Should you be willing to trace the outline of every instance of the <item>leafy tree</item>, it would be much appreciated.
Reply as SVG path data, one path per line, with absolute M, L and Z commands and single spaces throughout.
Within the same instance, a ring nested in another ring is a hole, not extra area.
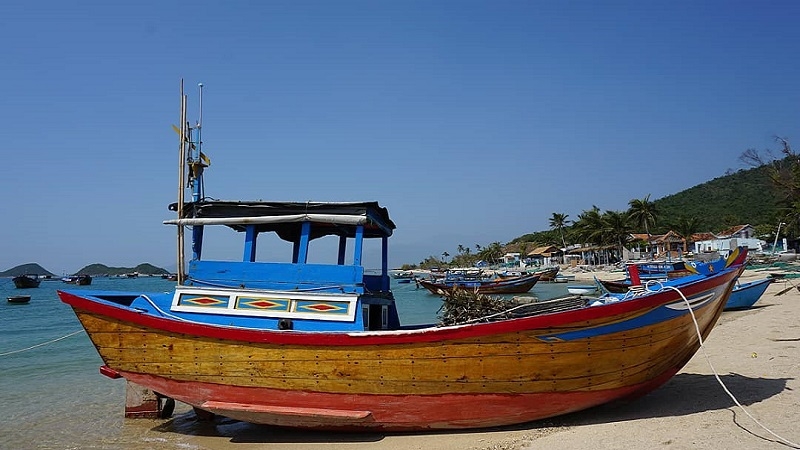
M 564 251 L 566 252 L 567 245 L 564 234 L 564 228 L 568 225 L 569 221 L 567 220 L 569 216 L 566 214 L 553 212 L 551 217 L 549 220 L 549 225 L 551 229 L 556 229 L 559 231 Z
M 683 216 L 678 218 L 673 227 L 676 233 L 680 234 L 683 239 L 684 247 L 684 252 L 688 252 L 688 245 L 693 234 L 700 232 L 701 228 L 701 221 L 696 217 L 687 217 Z
M 628 212 L 630 219 L 640 226 L 644 227 L 648 236 L 650 236 L 650 226 L 656 224 L 659 214 L 658 210 L 654 202 L 650 202 L 650 194 L 641 199 L 633 199 L 629 201 L 629 208 Z
M 602 216 L 599 208 L 595 205 L 592 209 L 585 211 L 578 215 L 578 220 L 574 222 L 572 230 L 576 239 L 585 244 L 592 243 L 599 244 L 603 244 L 603 225 Z
M 634 230 L 630 216 L 627 212 L 613 211 L 608 210 L 601 217 L 603 225 L 603 232 L 606 242 L 613 242 L 616 246 L 621 258 L 623 254 L 623 248 L 629 237 Z

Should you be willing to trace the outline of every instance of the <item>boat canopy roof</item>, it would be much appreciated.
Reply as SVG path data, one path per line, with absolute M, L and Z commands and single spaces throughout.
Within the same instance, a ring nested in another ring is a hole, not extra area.
M 225 225 L 237 231 L 245 231 L 248 226 L 255 225 L 257 232 L 275 232 L 281 239 L 292 242 L 300 238 L 302 222 L 312 222 L 310 239 L 313 239 L 329 235 L 355 237 L 357 226 L 364 225 L 364 238 L 390 237 L 396 226 L 389 217 L 388 210 L 375 202 L 282 202 L 205 200 L 198 202 L 189 202 L 184 205 L 182 219 L 164 220 L 165 224 L 189 226 L 214 225 Z M 178 211 L 177 202 L 168 206 L 171 211 Z

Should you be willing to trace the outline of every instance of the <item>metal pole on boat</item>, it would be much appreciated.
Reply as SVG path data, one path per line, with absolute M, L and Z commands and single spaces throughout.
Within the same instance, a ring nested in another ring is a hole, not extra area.
M 780 230 L 782 225 L 785 225 L 785 223 L 780 221 L 776 232 L 775 238 L 772 249 L 772 255 L 773 257 L 776 251 L 776 247 L 779 236 Z
M 204 179 L 203 174 L 206 163 L 202 149 L 201 129 L 202 125 L 202 104 L 203 84 L 198 82 L 199 92 L 199 117 L 196 123 L 197 136 L 196 149 L 196 154 L 192 154 L 192 167 L 189 169 L 193 171 L 192 186 L 192 202 L 200 202 L 204 197 Z M 192 258 L 198 260 L 201 258 L 203 236 L 204 232 L 204 226 L 192 226 Z
M 198 82 L 199 92 L 199 116 L 196 124 L 197 134 L 197 161 L 201 164 L 196 175 L 195 181 L 196 185 L 193 194 L 193 201 L 197 202 L 204 196 L 202 178 L 201 174 L 203 169 L 202 165 L 203 161 L 201 132 L 202 114 L 202 104 L 203 84 Z
M 181 79 L 180 86 L 181 110 L 180 114 L 179 151 L 179 183 L 178 194 L 177 217 L 179 221 L 183 217 L 185 180 L 186 146 L 186 96 L 184 92 L 184 86 L 183 79 Z M 179 223 L 177 227 L 177 281 L 179 285 L 184 283 L 184 227 Z

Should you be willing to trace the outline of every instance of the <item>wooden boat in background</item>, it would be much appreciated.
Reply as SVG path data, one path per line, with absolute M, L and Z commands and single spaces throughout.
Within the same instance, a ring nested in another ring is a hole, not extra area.
M 546 281 L 550 282 L 555 280 L 560 270 L 560 266 L 555 266 L 551 267 L 548 267 L 530 272 L 500 272 L 496 273 L 496 277 L 504 279 L 515 278 L 519 277 L 526 274 L 534 274 L 539 275 L 539 282 Z
M 178 204 L 172 205 L 178 217 L 165 223 L 177 225 L 179 248 L 183 248 L 183 227 L 191 226 L 191 258 L 186 272 L 179 252 L 179 280 L 174 292 L 58 291 L 62 301 L 71 306 L 104 362 L 101 373 L 113 378 L 121 377 L 202 411 L 255 423 L 304 428 L 395 430 L 474 428 L 515 424 L 573 412 L 620 399 L 642 395 L 665 383 L 688 362 L 715 324 L 743 266 L 734 264 L 714 273 L 696 276 L 672 289 L 646 293 L 631 299 L 599 298 L 589 306 L 583 300 L 561 310 L 537 309 L 501 320 L 491 317 L 450 326 L 401 324 L 390 285 L 387 243 L 395 227 L 386 209 L 373 202 L 347 203 L 227 202 L 203 200 L 201 140 L 192 138 L 192 129 L 181 128 L 181 161 L 188 161 L 192 201 L 183 203 L 185 168 L 181 172 Z M 205 260 L 202 255 L 205 227 L 209 226 L 229 227 L 243 237 L 243 259 L 235 261 Z M 258 239 L 273 236 L 292 243 L 291 262 L 256 261 Z M 332 238 L 340 243 L 332 264 L 309 264 L 309 241 Z M 376 275 L 364 273 L 363 249 L 367 241 L 379 244 L 381 269 Z M 188 124 L 182 91 L 182 124 Z
M 82 285 L 91 285 L 92 279 L 91 275 L 83 274 L 81 275 L 75 275 L 62 278 L 62 282 L 69 284 Z
M 555 266 L 553 267 L 549 267 L 536 272 L 534 272 L 540 275 L 539 281 L 548 282 L 553 282 L 558 275 L 560 270 L 560 266 Z
M 483 294 L 506 294 L 525 293 L 531 290 L 534 285 L 539 281 L 539 274 L 527 274 L 513 278 L 499 278 L 491 280 L 454 280 L 434 281 L 421 279 L 417 281 L 419 285 L 436 295 L 443 295 L 447 292 L 457 289 L 468 290 L 473 290 L 478 293 Z
M 38 288 L 42 280 L 36 275 L 24 274 L 14 277 L 12 280 L 16 288 L 22 289 L 27 288 Z
M 772 278 L 766 278 L 742 284 L 737 283 L 734 287 L 730 296 L 725 306 L 724 310 L 734 310 L 749 309 L 759 300 L 773 280 Z

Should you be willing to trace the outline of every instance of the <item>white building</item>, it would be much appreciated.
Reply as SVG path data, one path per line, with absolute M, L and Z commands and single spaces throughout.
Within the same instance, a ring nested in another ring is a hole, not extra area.
M 767 242 L 761 240 L 756 237 L 754 229 L 750 224 L 732 227 L 717 234 L 706 234 L 706 239 L 700 240 L 694 242 L 694 253 L 697 254 L 713 252 L 718 252 L 721 256 L 726 257 L 730 253 L 731 249 L 739 247 L 746 247 L 752 251 L 762 252 Z

